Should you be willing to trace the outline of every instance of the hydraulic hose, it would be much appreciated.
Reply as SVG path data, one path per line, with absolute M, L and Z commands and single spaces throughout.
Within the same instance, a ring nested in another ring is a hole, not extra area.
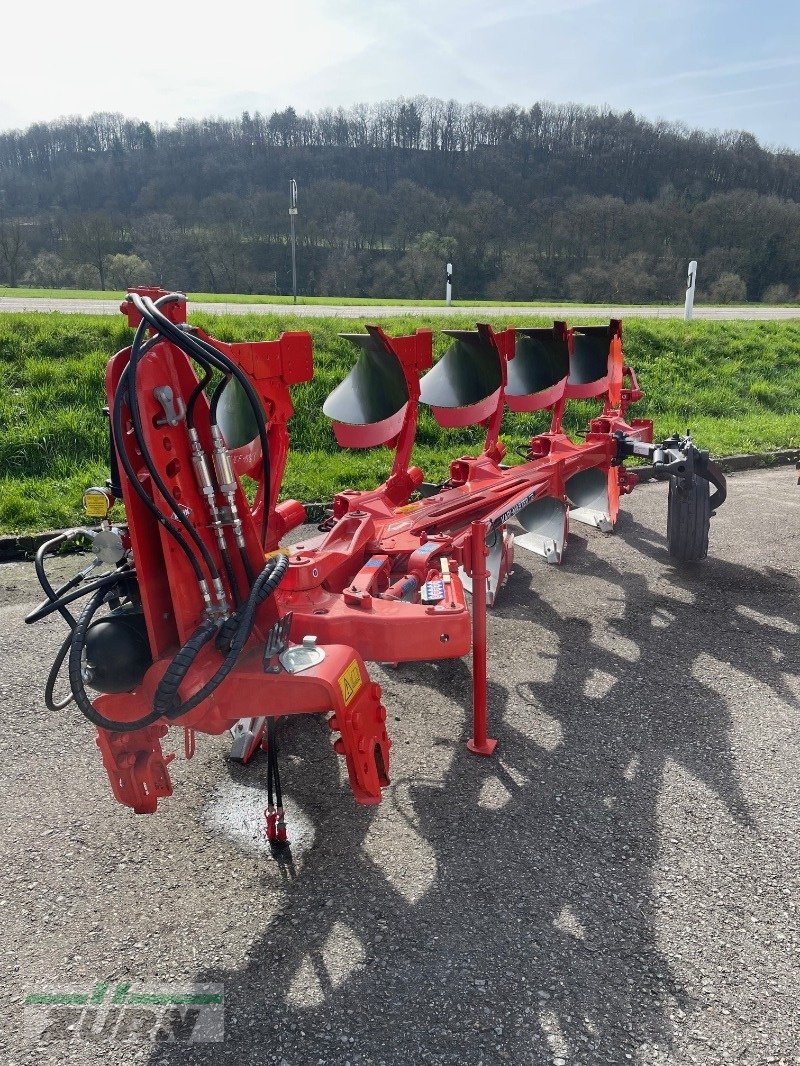
M 709 500 L 711 511 L 715 510 L 724 503 L 727 496 L 727 484 L 724 475 L 718 465 L 709 459 L 705 466 L 704 475 L 707 479 L 715 488 L 715 492 L 711 494 L 710 501 Z
M 238 517 L 235 500 L 230 496 L 229 506 L 236 521 L 236 538 L 239 549 L 239 553 L 247 578 L 251 588 L 256 578 L 251 562 L 242 537 L 241 528 L 241 523 Z M 231 380 L 232 375 L 228 374 L 219 381 L 212 394 L 209 410 L 209 417 L 212 428 L 212 437 L 214 437 L 214 428 L 218 429 L 218 421 L 217 412 L 220 399 L 225 388 Z M 218 482 L 222 490 L 223 484 L 218 470 L 217 473 Z M 230 563 L 223 553 L 226 569 Z M 236 604 L 237 609 L 242 604 L 238 600 Z
M 95 594 L 83 610 L 70 637 L 68 671 L 70 687 L 77 705 L 86 718 L 96 726 L 114 732 L 130 732 L 151 725 L 161 716 L 155 710 L 139 719 L 129 722 L 120 722 L 107 718 L 95 710 L 86 692 L 82 671 L 82 657 L 87 631 L 95 614 L 102 604 L 107 594 L 106 588 L 100 588 Z
M 267 722 L 268 754 L 268 772 L 267 777 L 268 809 L 276 808 L 283 812 L 282 791 L 279 766 L 277 755 L 277 725 L 275 717 L 270 717 Z
M 183 703 L 176 705 L 178 689 L 200 650 L 214 633 L 201 625 L 177 655 L 163 676 L 154 697 L 154 711 L 172 721 L 189 712 L 212 694 L 231 671 L 252 632 L 257 607 L 274 592 L 288 569 L 288 558 L 282 555 L 270 560 L 255 582 L 245 605 L 237 614 L 238 625 L 224 660 L 213 676 L 191 697 Z
M 128 390 L 128 377 L 130 366 L 124 368 L 116 388 L 111 416 L 112 441 L 114 442 L 114 450 L 122 463 L 131 486 L 156 520 L 176 542 L 186 557 L 201 588 L 205 585 L 205 580 L 200 566 L 188 543 L 178 528 L 160 509 L 142 486 L 123 445 L 124 431 L 122 420 L 122 406 Z M 143 355 L 160 341 L 161 337 L 157 335 L 142 346 L 141 353 Z M 178 297 L 171 296 L 159 298 L 158 305 Z
M 35 568 L 38 580 L 50 604 L 56 604 L 57 599 L 83 581 L 83 574 L 77 574 L 58 589 L 54 590 L 46 574 L 44 566 L 44 560 L 47 554 L 56 546 L 70 538 L 69 532 L 63 532 L 41 545 L 35 554 Z M 75 626 L 77 620 L 59 603 L 55 608 L 59 612 L 71 629 Z M 38 618 L 29 618 L 25 621 L 36 621 Z
M 262 542 L 266 541 L 271 493 L 269 446 L 266 421 L 261 403 L 249 379 L 231 359 L 218 349 L 204 340 L 185 331 L 169 320 L 149 298 L 142 298 L 134 293 L 129 297 L 140 314 L 154 328 L 186 354 L 203 364 L 209 363 L 224 374 L 235 377 L 247 396 L 257 425 L 262 454 L 264 497 L 262 521 Z
M 199 564 L 187 541 L 173 523 L 158 507 L 142 486 L 123 445 L 124 435 L 122 420 L 122 406 L 126 391 L 127 377 L 130 367 L 126 367 L 121 376 L 115 394 L 112 416 L 112 426 L 118 454 L 131 486 L 159 523 L 174 539 L 186 556 L 199 583 L 205 580 Z
M 203 375 L 193 390 L 187 403 L 186 408 L 186 418 L 187 428 L 194 428 L 194 408 L 199 397 L 212 378 L 211 366 L 207 366 L 203 368 Z
M 212 520 L 217 528 L 218 545 L 224 568 L 234 601 L 234 605 L 237 610 L 242 604 L 242 598 L 228 548 L 224 529 L 219 524 L 219 517 L 216 503 L 212 495 L 208 501 L 212 516 Z M 193 391 L 187 404 L 186 413 L 187 426 L 191 432 L 194 428 L 194 405 L 211 378 L 211 364 L 203 366 L 203 376 Z M 214 423 L 216 406 L 220 394 L 228 378 L 223 378 L 214 391 L 211 403 L 211 422 Z M 251 585 L 253 578 L 252 571 L 246 567 L 248 579 Z M 244 552 L 242 556 L 244 562 L 249 562 Z
M 45 704 L 49 711 L 57 712 L 62 710 L 74 700 L 74 693 L 70 691 L 69 695 L 61 701 L 56 701 L 54 695 L 55 685 L 65 659 L 70 650 L 72 638 L 72 633 L 70 631 L 62 644 L 53 663 L 46 682 L 44 694 Z
M 144 317 L 137 328 L 132 346 L 128 368 L 128 405 L 135 434 L 140 451 L 153 483 L 172 509 L 175 516 L 191 539 L 202 557 L 212 581 L 219 595 L 221 588 L 219 572 L 208 549 L 197 530 L 188 519 L 173 496 L 154 463 L 144 436 L 136 387 L 136 376 L 138 365 L 142 355 L 141 347 L 146 325 Z
M 94 591 L 101 589 L 105 590 L 116 582 L 120 577 L 135 576 L 136 572 L 133 568 L 106 573 L 83 587 L 60 596 L 55 600 L 48 600 L 28 614 L 25 618 L 26 624 L 32 624 L 46 617 L 70 603 L 85 596 Z
M 217 410 L 219 401 L 225 388 L 232 378 L 230 374 L 222 378 L 213 391 L 210 403 L 209 417 L 212 425 L 218 425 Z

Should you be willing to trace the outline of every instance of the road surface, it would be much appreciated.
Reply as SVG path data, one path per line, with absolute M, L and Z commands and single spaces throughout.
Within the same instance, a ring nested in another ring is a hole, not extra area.
M 379 808 L 355 805 L 321 719 L 305 718 L 281 726 L 292 858 L 276 863 L 259 837 L 266 797 L 264 760 L 242 767 L 226 761 L 227 740 L 197 736 L 197 755 L 185 762 L 181 731 L 175 731 L 174 793 L 154 816 L 137 816 L 113 801 L 89 725 L 73 707 L 55 716 L 44 711 L 40 689 L 63 632 L 60 618 L 26 629 L 22 617 L 40 597 L 30 563 L 0 565 L 0 797 L 0 904 L 2 916 L 0 1062 L 17 1065 L 174 1066 L 420 1066 L 424 1064 L 672 1066 L 798 1062 L 797 1005 L 800 994 L 800 822 L 798 700 L 800 693 L 800 493 L 792 469 L 731 476 L 728 501 L 713 521 L 710 559 L 686 571 L 672 568 L 665 550 L 666 485 L 649 483 L 625 498 L 615 536 L 577 526 L 560 569 L 522 552 L 489 622 L 490 715 L 498 752 L 489 760 L 467 753 L 470 676 L 467 661 L 370 668 L 383 689 L 392 744 L 391 784 Z M 79 990 L 153 982 L 184 988 L 197 980 L 224 986 L 226 1039 L 192 1047 L 102 1033 L 104 1012 L 84 1037 L 65 1023 L 38 1042 L 23 1030 L 23 998 L 48 987 Z M 70 557 L 53 565 L 71 575 L 78 563 Z

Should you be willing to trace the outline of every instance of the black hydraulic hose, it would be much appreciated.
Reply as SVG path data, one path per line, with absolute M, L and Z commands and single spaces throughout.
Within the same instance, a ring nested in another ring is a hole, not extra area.
M 278 758 L 277 737 L 277 719 L 272 716 L 269 720 L 271 728 L 268 733 L 268 737 L 269 753 L 272 759 L 274 775 L 275 797 L 276 806 L 279 811 L 283 810 L 282 791 Z
M 232 374 L 242 387 L 248 399 L 257 425 L 262 454 L 264 494 L 264 508 L 262 518 L 262 542 L 266 543 L 266 538 L 271 490 L 268 435 L 266 421 L 260 400 L 249 379 L 229 357 L 206 341 L 187 332 L 169 320 L 149 298 L 142 299 L 136 294 L 131 294 L 131 300 L 142 317 L 147 319 L 152 328 L 160 332 L 185 353 L 201 363 L 209 362 L 224 374 Z
M 267 783 L 268 813 L 274 811 L 273 769 L 273 746 L 274 724 L 274 718 L 271 717 L 267 719 Z
M 234 601 L 235 608 L 238 610 L 242 605 L 242 599 L 235 573 L 232 563 L 230 553 L 226 544 L 225 546 L 220 545 L 220 553 L 225 571 Z M 224 537 L 224 530 L 222 536 Z
M 276 743 L 276 720 L 273 716 L 267 719 L 267 785 L 268 809 L 271 813 L 276 807 L 282 807 L 282 797 L 280 785 Z M 277 797 L 277 805 L 275 801 Z
M 87 632 L 93 617 L 104 601 L 108 591 L 104 588 L 98 590 L 83 610 L 70 637 L 68 673 L 71 690 L 77 705 L 86 718 L 96 726 L 114 732 L 129 732 L 152 725 L 161 715 L 154 711 L 132 722 L 120 722 L 107 718 L 95 710 L 86 692 L 82 671 L 82 657 Z
M 204 356 L 226 375 L 235 377 L 246 395 L 256 422 L 262 453 L 262 475 L 264 487 L 264 507 L 262 517 L 262 543 L 266 543 L 271 493 L 271 475 L 269 459 L 269 444 L 267 426 L 260 400 L 248 378 L 229 357 L 203 339 L 185 332 L 166 319 L 166 331 L 172 330 L 171 338 L 176 345 L 199 360 Z M 193 352 L 187 351 L 181 340 L 186 341 Z
M 198 382 L 191 394 L 186 406 L 186 420 L 188 429 L 194 428 L 194 408 L 199 397 L 211 379 L 212 375 L 210 366 L 203 366 L 203 376 Z
M 186 713 L 180 707 L 175 711 L 178 689 L 201 650 L 216 635 L 217 627 L 213 620 L 205 619 L 199 625 L 173 659 L 162 677 L 155 694 L 153 708 L 159 717 L 164 716 L 170 718 L 177 717 L 179 713 Z
M 136 374 L 141 355 L 141 344 L 146 326 L 144 317 L 137 328 L 132 346 L 128 368 L 128 405 L 135 434 L 140 451 L 154 484 L 172 509 L 175 516 L 196 546 L 201 555 L 213 582 L 219 582 L 219 572 L 208 549 L 197 530 L 180 508 L 154 463 L 144 436 L 136 388 Z
M 181 717 L 208 698 L 230 673 L 252 632 L 257 607 L 275 590 L 288 569 L 288 558 L 282 555 L 270 560 L 255 582 L 245 605 L 237 615 L 238 625 L 224 660 L 213 676 L 191 697 L 182 704 L 175 705 L 178 689 L 196 656 L 213 633 L 209 634 L 202 625 L 175 658 L 159 683 L 154 700 L 154 710 L 171 720 Z
M 129 370 L 127 365 L 121 376 L 115 393 L 112 423 L 116 449 L 131 486 L 159 523 L 175 540 L 188 559 L 199 583 L 204 580 L 201 568 L 188 543 L 179 530 L 160 509 L 141 484 L 124 447 L 124 431 L 122 421 L 122 406 L 126 391 L 126 381 Z
M 45 704 L 49 711 L 57 712 L 62 710 L 73 701 L 74 695 L 71 689 L 68 696 L 60 701 L 56 701 L 54 695 L 55 685 L 65 659 L 70 649 L 72 640 L 72 631 L 70 631 L 61 646 L 53 663 L 46 682 L 44 694 Z
M 221 543 L 219 547 L 223 565 L 233 597 L 235 609 L 240 608 L 243 602 L 236 578 L 228 548 Z M 211 366 L 206 364 L 203 368 L 203 376 L 193 391 L 187 404 L 186 414 L 187 426 L 194 429 L 193 414 L 194 405 L 200 394 L 211 379 Z M 223 387 L 229 378 L 223 378 L 213 392 L 211 403 L 211 422 L 215 424 L 216 406 Z M 252 585 L 252 571 L 248 576 Z
M 133 577 L 137 572 L 133 569 L 123 569 L 115 571 L 107 572 L 88 584 L 75 590 L 60 596 L 54 601 L 47 601 L 41 604 L 26 616 L 24 620 L 26 624 L 32 624 L 48 616 L 62 607 L 99 589 L 106 589 L 122 577 Z
M 231 379 L 232 375 L 228 374 L 217 384 L 212 394 L 209 413 L 210 421 L 212 425 L 218 425 L 217 410 L 219 401 L 223 391 Z
M 38 580 L 49 602 L 53 605 L 64 594 L 81 582 L 84 577 L 80 574 L 76 575 L 55 591 L 45 573 L 44 562 L 45 557 L 52 548 L 68 539 L 68 533 L 61 533 L 41 545 L 35 554 L 35 568 Z M 70 627 L 74 628 L 76 621 L 72 614 L 59 604 L 55 607 Z
M 103 409 L 107 417 L 108 423 L 109 470 L 110 478 L 107 484 L 115 499 L 122 500 L 121 480 L 119 472 L 119 466 L 114 441 L 111 410 L 107 407 Z
M 200 361 L 206 359 L 226 376 L 234 376 L 240 384 L 245 392 L 257 423 L 264 456 L 268 456 L 268 443 L 266 425 L 261 402 L 249 379 L 233 361 L 226 354 L 204 339 L 189 332 L 167 319 L 149 298 L 143 298 L 142 307 L 135 303 L 140 313 L 152 309 L 151 325 L 170 337 L 177 346 Z M 186 351 L 187 345 L 193 352 Z
M 709 501 L 711 510 L 713 511 L 724 503 L 727 497 L 727 484 L 726 479 L 722 471 L 718 465 L 709 459 L 704 468 L 703 474 L 711 484 L 715 486 L 716 491 L 711 496 Z

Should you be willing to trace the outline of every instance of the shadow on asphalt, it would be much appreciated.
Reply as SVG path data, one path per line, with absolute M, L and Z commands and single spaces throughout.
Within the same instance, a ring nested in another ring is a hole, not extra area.
M 659 849 L 658 803 L 665 763 L 675 760 L 714 792 L 747 833 L 752 825 L 730 746 L 731 721 L 725 701 L 691 669 L 698 653 L 732 666 L 787 697 L 782 674 L 797 667 L 798 598 L 792 578 L 711 559 L 691 573 L 674 570 L 668 580 L 686 593 L 685 602 L 657 594 L 641 576 L 621 572 L 591 552 L 579 538 L 570 542 L 570 569 L 612 582 L 625 601 L 612 633 L 638 646 L 635 662 L 591 643 L 589 619 L 562 616 L 539 597 L 523 569 L 509 582 L 496 616 L 521 623 L 532 618 L 552 632 L 556 659 L 552 682 L 521 682 L 514 695 L 557 721 L 561 739 L 548 751 L 505 721 L 510 692 L 494 683 L 490 696 L 499 759 L 480 760 L 468 755 L 461 737 L 443 781 L 412 780 L 406 787 L 416 830 L 436 856 L 436 877 L 416 903 L 407 902 L 368 857 L 362 845 L 377 811 L 352 805 L 325 823 L 296 880 L 288 867 L 282 914 L 254 937 L 248 965 L 238 972 L 207 966 L 196 979 L 226 985 L 226 1040 L 218 1046 L 154 1050 L 151 1063 L 287 1061 L 292 1064 L 342 1062 L 553 1062 L 555 1031 L 572 1050 L 569 1061 L 625 1063 L 643 1043 L 670 1043 L 668 1003 L 687 1004 L 656 937 L 653 868 Z M 341 799 L 337 766 L 327 755 L 293 767 L 293 793 L 331 810 Z M 413 683 L 452 693 L 469 710 L 470 678 L 466 662 L 415 665 Z M 337 987 L 328 975 L 325 947 L 344 925 L 361 945 L 361 964 Z M 624 538 L 632 547 L 664 563 L 664 540 L 626 516 Z M 302 966 L 314 977 L 318 1003 L 294 1008 L 286 993 Z M 304 718 L 293 733 L 298 750 L 327 744 L 324 726 Z M 499 778 L 508 798 L 497 810 L 478 802 L 489 778 Z M 584 691 L 599 671 L 612 682 L 606 695 L 588 699 Z M 258 914 L 249 905 L 244 912 L 258 929 Z M 720 597 L 724 597 L 726 625 L 720 625 Z M 762 616 L 771 600 L 773 622 Z

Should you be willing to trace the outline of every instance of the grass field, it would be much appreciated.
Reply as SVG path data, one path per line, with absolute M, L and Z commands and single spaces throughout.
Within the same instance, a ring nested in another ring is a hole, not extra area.
M 105 402 L 103 375 L 108 356 L 129 343 L 131 334 L 123 318 L 32 313 L 0 315 L 0 532 L 62 527 L 81 521 L 80 502 L 83 489 L 90 484 L 102 484 L 107 476 L 107 426 L 101 410 Z M 625 326 L 624 344 L 627 361 L 635 367 L 647 397 L 635 408 L 635 414 L 655 418 L 657 435 L 691 429 L 699 444 L 721 454 L 800 445 L 800 322 L 693 322 L 632 319 Z M 288 314 L 226 317 L 195 313 L 191 319 L 225 341 L 274 338 L 281 329 L 308 329 L 314 338 L 315 380 L 292 391 L 297 412 L 290 426 L 293 444 L 282 494 L 305 500 L 328 500 L 339 488 L 372 486 L 388 473 L 390 454 L 384 449 L 347 453 L 337 448 L 327 419 L 321 414 L 322 401 L 352 365 L 354 349 L 337 334 L 362 330 L 362 323 L 338 319 L 297 319 Z M 450 459 L 474 451 L 481 437 L 477 430 L 444 431 L 423 410 L 415 458 L 431 480 L 444 476 Z M 511 453 L 545 425 L 543 416 L 506 415 L 503 437 Z M 436 329 L 473 326 L 473 318 L 455 315 L 428 321 L 422 316 L 392 319 L 390 333 L 406 333 L 426 324 Z M 568 429 L 580 433 L 598 405 L 577 402 L 568 409 Z M 448 339 L 436 334 L 436 355 L 443 351 Z M 513 322 L 498 316 L 492 324 L 500 327 Z
M 0 286 L 0 297 L 55 299 L 108 300 L 121 300 L 124 294 L 121 290 L 88 290 L 29 288 Z M 297 303 L 301 305 L 336 306 L 377 306 L 442 307 L 443 300 L 358 297 L 303 296 L 298 297 Z M 206 293 L 188 293 L 189 300 L 194 303 L 229 304 L 272 304 L 280 306 L 292 306 L 292 296 Z M 613 301 L 596 304 L 563 300 L 536 301 L 482 300 L 454 300 L 452 306 L 456 308 L 489 307 L 549 308 L 554 306 L 563 307 L 608 307 Z M 666 304 L 638 304 L 624 301 L 620 306 L 666 306 Z M 759 307 L 764 305 L 744 301 L 741 306 Z M 797 303 L 773 306 L 797 308 Z

